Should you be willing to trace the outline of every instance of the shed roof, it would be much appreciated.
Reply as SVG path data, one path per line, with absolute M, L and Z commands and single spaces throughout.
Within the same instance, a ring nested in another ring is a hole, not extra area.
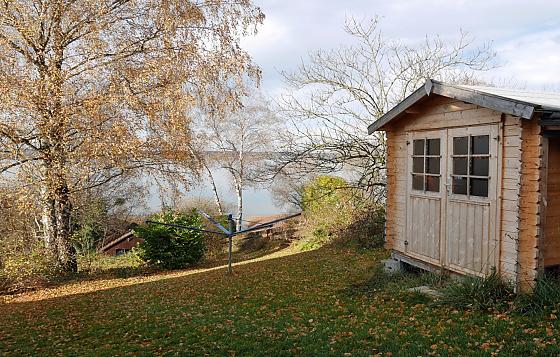
M 545 110 L 560 111 L 560 93 L 556 92 L 537 92 L 518 90 L 501 88 L 482 86 L 471 86 L 461 85 L 460 87 L 474 90 L 503 97 L 535 104 L 541 106 L 541 108 Z
M 111 241 L 105 245 L 99 250 L 102 252 L 104 252 L 116 245 L 124 241 L 124 240 L 134 236 L 134 232 L 132 230 Z
M 380 129 L 391 121 L 405 114 L 406 110 L 415 104 L 423 100 L 432 94 L 440 95 L 445 97 L 452 98 L 523 118 L 526 119 L 531 119 L 535 111 L 560 112 L 560 93 L 546 92 L 535 92 L 480 86 L 456 85 L 452 85 L 429 79 L 422 86 L 382 116 L 368 127 L 368 133 L 372 133 Z

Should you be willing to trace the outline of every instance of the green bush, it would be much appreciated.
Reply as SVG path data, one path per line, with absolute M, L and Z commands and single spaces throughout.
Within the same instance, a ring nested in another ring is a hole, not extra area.
M 301 230 L 302 240 L 299 241 L 299 249 L 304 250 L 314 249 L 335 241 L 345 243 L 349 243 L 365 249 L 377 248 L 383 245 L 383 238 L 385 219 L 385 211 L 383 207 L 371 201 L 369 196 L 363 191 L 350 188 L 347 182 L 343 178 L 332 176 L 318 176 L 303 186 L 301 203 L 304 210 L 305 225 Z
M 503 280 L 501 276 L 494 270 L 491 274 L 485 277 L 478 277 L 468 276 L 455 283 L 446 286 L 442 291 L 443 294 L 440 303 L 462 309 L 485 310 L 503 310 L 510 307 L 515 297 L 512 285 Z
M 150 224 L 137 227 L 134 230 L 134 234 L 145 241 L 139 245 L 140 251 L 140 257 L 150 264 L 154 264 L 166 269 L 174 269 L 183 268 L 189 265 L 197 263 L 203 258 L 205 250 L 204 236 L 201 232 L 179 228 L 155 224 Z M 167 211 L 151 217 L 151 221 L 194 227 L 202 228 L 202 221 L 200 216 L 194 211 L 187 213 L 175 213 L 171 211 Z
M 91 269 L 97 253 L 96 249 L 99 243 L 103 240 L 104 234 L 100 225 L 93 221 L 86 222 L 81 225 L 77 226 L 71 237 L 73 245 L 77 253 L 79 270 L 87 271 Z
M 304 211 L 313 212 L 324 209 L 328 207 L 336 207 L 340 206 L 347 192 L 344 190 L 348 185 L 347 181 L 342 178 L 334 176 L 322 175 L 324 176 L 319 176 L 312 180 L 303 187 L 301 198 L 301 204 Z

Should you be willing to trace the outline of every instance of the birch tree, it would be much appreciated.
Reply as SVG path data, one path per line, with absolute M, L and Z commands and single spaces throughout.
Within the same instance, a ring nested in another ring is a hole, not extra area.
M 0 177 L 16 175 L 22 194 L 39 203 L 42 211 L 42 228 L 45 244 L 62 270 L 76 271 L 76 254 L 69 241 L 71 227 L 72 197 L 78 192 L 101 186 L 132 170 L 162 175 L 169 179 L 178 180 L 198 168 L 191 146 L 190 113 L 194 107 L 210 108 L 218 112 L 238 105 L 244 87 L 232 84 L 259 78 L 259 70 L 239 45 L 240 37 L 254 33 L 263 19 L 261 11 L 248 0 L 5 0 L 0 2 Z
M 385 151 L 385 139 L 382 132 L 367 136 L 367 126 L 409 95 L 429 78 L 455 83 L 474 84 L 481 72 L 493 68 L 495 55 L 490 46 L 474 47 L 474 40 L 466 33 L 460 32 L 456 40 L 449 42 L 438 37 L 426 38 L 424 42 L 412 45 L 389 39 L 383 35 L 378 17 L 362 23 L 349 17 L 345 25 L 345 30 L 349 37 L 347 45 L 330 50 L 318 50 L 310 54 L 294 72 L 282 72 L 287 91 L 278 101 L 280 111 L 287 123 L 279 154 L 272 168 L 273 172 L 302 177 L 311 174 L 329 174 L 345 168 L 354 174 L 352 185 L 372 193 L 379 198 L 383 196 L 384 189 Z
M 218 167 L 226 170 L 230 175 L 237 198 L 237 229 L 241 228 L 243 221 L 243 205 L 244 191 L 248 186 L 260 182 L 260 178 L 265 161 L 271 157 L 277 128 L 277 118 L 271 111 L 268 104 L 263 98 L 253 95 L 242 109 L 221 116 L 215 115 L 209 115 L 206 119 L 206 126 L 207 138 L 210 144 L 208 161 L 216 163 Z

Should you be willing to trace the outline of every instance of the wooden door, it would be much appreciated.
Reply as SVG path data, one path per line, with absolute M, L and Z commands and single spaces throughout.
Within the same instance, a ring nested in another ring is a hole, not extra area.
M 447 162 L 445 223 L 445 242 L 444 246 L 442 264 L 456 271 L 478 275 L 484 275 L 490 272 L 491 268 L 497 266 L 499 244 L 497 244 L 497 194 L 499 186 L 498 167 L 498 125 L 483 126 L 452 129 L 448 129 L 447 136 Z
M 408 156 L 407 209 L 407 228 L 405 246 L 405 252 L 409 255 L 436 265 L 440 265 L 440 256 L 442 232 L 442 213 L 444 201 L 444 184 L 446 141 L 445 130 L 424 132 L 414 132 L 408 134 Z

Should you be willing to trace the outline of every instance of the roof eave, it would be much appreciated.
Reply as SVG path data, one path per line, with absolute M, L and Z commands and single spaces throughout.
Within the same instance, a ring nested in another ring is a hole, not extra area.
M 527 119 L 531 119 L 537 106 L 533 104 L 509 98 L 500 97 L 500 96 L 482 92 L 472 89 L 463 88 L 456 86 L 444 84 L 440 82 L 428 79 L 425 84 L 373 123 L 368 126 L 368 133 L 370 134 L 381 129 L 391 121 L 405 113 L 407 109 L 432 93 L 446 97 L 455 99 L 474 104 L 497 111 Z
M 371 134 L 384 126 L 407 110 L 410 107 L 431 94 L 433 87 L 433 83 L 431 80 L 427 80 L 423 87 L 419 88 L 401 102 L 386 113 L 373 123 L 368 126 L 368 134 Z
M 505 98 L 500 96 L 471 89 L 466 89 L 451 85 L 446 85 L 432 80 L 434 86 L 433 93 L 446 97 L 460 100 L 466 102 L 475 104 L 487 108 L 526 119 L 531 119 L 537 106 L 533 104 L 509 98 Z

